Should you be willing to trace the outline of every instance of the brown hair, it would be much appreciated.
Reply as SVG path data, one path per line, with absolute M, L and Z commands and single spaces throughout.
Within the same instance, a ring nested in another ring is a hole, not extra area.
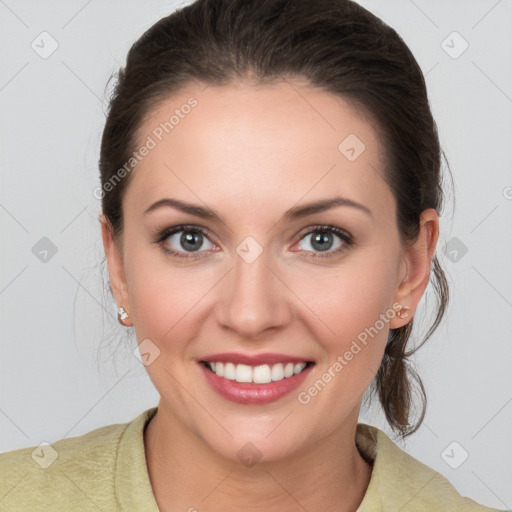
M 132 173 L 107 190 L 106 186 L 130 158 L 137 144 L 137 131 L 148 113 L 156 108 L 159 103 L 194 81 L 206 84 L 225 85 L 240 79 L 252 79 L 264 83 L 296 77 L 345 99 L 360 113 L 372 120 L 385 152 L 385 177 L 397 201 L 397 223 L 403 243 L 413 241 L 419 233 L 419 217 L 424 209 L 433 208 L 440 214 L 443 200 L 441 169 L 441 151 L 436 126 L 430 110 L 424 78 L 419 65 L 397 32 L 361 6 L 349 0 L 198 0 L 155 23 L 133 45 L 128 53 L 125 67 L 120 69 L 111 99 L 102 139 L 99 163 L 102 189 L 102 210 L 110 224 L 114 236 L 119 239 L 123 231 L 122 198 Z M 426 395 L 421 381 L 407 358 L 428 339 L 441 321 L 448 303 L 448 283 L 438 260 L 434 255 L 430 277 L 437 299 L 437 315 L 422 343 L 411 350 L 406 350 L 414 321 L 398 329 L 391 330 L 382 363 L 371 386 L 372 392 L 377 392 L 388 422 L 402 437 L 414 432 L 422 422 L 426 408 Z M 420 391 L 420 418 L 411 423 L 414 388 Z

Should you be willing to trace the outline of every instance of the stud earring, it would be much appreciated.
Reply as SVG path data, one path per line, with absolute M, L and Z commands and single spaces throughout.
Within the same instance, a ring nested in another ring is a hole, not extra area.
M 123 321 L 124 320 L 129 317 L 128 313 L 125 311 L 123 307 L 119 307 L 117 311 L 118 316 L 118 320 L 121 325 L 125 325 Z
M 402 307 L 400 311 L 397 312 L 397 316 L 401 319 L 408 317 L 408 315 L 407 311 L 408 311 L 411 309 L 407 307 Z

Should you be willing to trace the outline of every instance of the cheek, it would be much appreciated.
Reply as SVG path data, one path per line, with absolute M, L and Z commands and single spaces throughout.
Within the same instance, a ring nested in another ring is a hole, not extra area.
M 192 267 L 182 268 L 166 262 L 164 257 L 156 255 L 155 251 L 133 251 L 130 256 L 130 260 L 126 262 L 128 286 L 133 319 L 138 341 L 148 338 L 160 345 L 167 340 L 173 339 L 173 344 L 167 344 L 166 349 L 175 352 L 180 349 L 179 340 L 184 329 L 190 329 L 193 324 L 194 310 L 200 307 L 201 298 L 208 292 L 209 286 L 201 273 L 192 271 Z
M 301 390 L 298 400 L 305 410 L 320 415 L 328 409 L 329 413 L 323 426 L 327 430 L 336 427 L 350 411 L 358 411 L 363 394 L 373 380 L 381 363 L 389 332 L 389 323 L 395 314 L 392 304 L 392 289 L 384 272 L 380 273 L 377 268 L 369 268 L 363 272 L 354 271 L 345 273 L 340 272 L 337 277 L 312 282 L 309 290 L 311 301 L 316 296 L 315 303 L 311 307 L 319 319 L 314 319 L 308 324 L 317 344 L 321 346 L 324 357 L 317 367 L 308 387 Z M 325 292 L 321 285 L 329 286 L 329 293 Z
M 302 307 L 302 319 L 309 318 L 308 325 L 316 342 L 320 345 L 324 356 L 317 370 L 316 379 L 320 379 L 331 389 L 326 393 L 321 392 L 322 398 L 316 402 L 327 407 L 332 393 L 346 406 L 357 406 L 358 401 L 374 377 L 381 363 L 389 331 L 389 322 L 395 316 L 395 311 L 392 307 L 394 293 L 393 266 L 397 260 L 386 256 L 381 251 L 380 255 L 371 254 L 372 257 L 348 260 L 330 275 L 320 272 L 313 278 L 295 282 L 300 283 L 295 290 L 306 306 Z M 315 397 L 324 386 L 320 382 L 317 387 L 311 391 Z
M 301 299 L 304 310 L 310 309 L 309 316 L 317 318 L 316 324 L 320 324 L 324 327 L 315 331 L 321 334 L 320 338 L 334 346 L 339 345 L 341 349 L 346 341 L 355 338 L 367 328 L 372 327 L 379 320 L 380 316 L 390 310 L 395 291 L 391 275 L 390 267 L 393 263 L 386 264 L 386 258 L 375 258 L 371 261 L 363 259 L 343 262 L 336 271 L 322 273 L 321 269 L 316 272 L 306 279 L 295 279 L 294 291 Z M 381 321 L 377 327 L 382 330 Z
M 297 325 L 288 326 L 304 333 L 304 339 L 313 339 L 330 363 L 350 349 L 352 341 L 358 339 L 361 343 L 368 342 L 357 358 L 361 363 L 374 367 L 380 360 L 384 344 L 387 339 L 388 324 L 378 320 L 391 306 L 393 295 L 393 267 L 397 261 L 392 254 L 385 254 L 374 247 L 350 256 L 340 261 L 339 266 L 317 266 L 304 263 L 276 269 L 286 287 L 281 284 L 271 287 L 271 300 L 284 301 L 293 313 L 291 322 Z M 125 261 L 132 314 L 138 341 L 149 338 L 167 353 L 186 355 L 186 351 L 194 348 L 193 341 L 196 334 L 200 338 L 201 325 L 205 324 L 206 316 L 214 310 L 216 301 L 230 299 L 217 295 L 225 289 L 219 279 L 227 270 L 223 267 L 199 264 L 183 266 L 167 260 L 153 247 L 149 250 L 133 244 Z

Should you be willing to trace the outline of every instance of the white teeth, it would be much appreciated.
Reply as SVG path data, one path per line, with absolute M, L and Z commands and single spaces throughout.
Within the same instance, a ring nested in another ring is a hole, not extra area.
M 307 363 L 296 363 L 294 367 L 294 374 L 296 375 L 300 373 L 305 368 L 306 364 Z
M 241 364 L 237 364 L 235 372 L 237 382 L 252 382 L 252 370 L 251 366 Z
M 271 374 L 271 368 L 267 365 L 261 365 L 253 368 L 253 377 L 252 381 L 255 383 L 260 384 L 270 383 L 272 381 Z
M 284 376 L 285 378 L 290 377 L 294 374 L 294 364 L 292 363 L 287 363 L 284 369 Z
M 272 381 L 279 381 L 283 379 L 284 379 L 284 373 L 283 364 L 279 363 L 274 365 L 273 366 L 271 370 L 271 375 Z
M 282 380 L 298 374 L 302 372 L 306 366 L 306 362 L 298 363 L 279 363 L 272 365 L 265 364 L 256 366 L 252 366 L 244 364 L 236 364 L 229 362 L 225 363 L 219 362 L 208 362 L 208 366 L 217 376 L 243 383 L 265 384 Z
M 235 380 L 236 376 L 235 365 L 229 362 L 225 364 L 224 369 L 224 378 L 231 380 Z

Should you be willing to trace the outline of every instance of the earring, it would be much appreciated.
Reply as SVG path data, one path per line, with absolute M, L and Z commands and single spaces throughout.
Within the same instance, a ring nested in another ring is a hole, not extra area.
M 118 320 L 121 325 L 125 325 L 123 321 L 124 320 L 128 317 L 129 317 L 128 313 L 125 311 L 123 307 L 119 307 L 117 311 L 118 316 Z
M 400 311 L 397 312 L 397 316 L 401 319 L 408 317 L 408 315 L 407 311 L 411 309 L 407 307 L 402 307 Z

